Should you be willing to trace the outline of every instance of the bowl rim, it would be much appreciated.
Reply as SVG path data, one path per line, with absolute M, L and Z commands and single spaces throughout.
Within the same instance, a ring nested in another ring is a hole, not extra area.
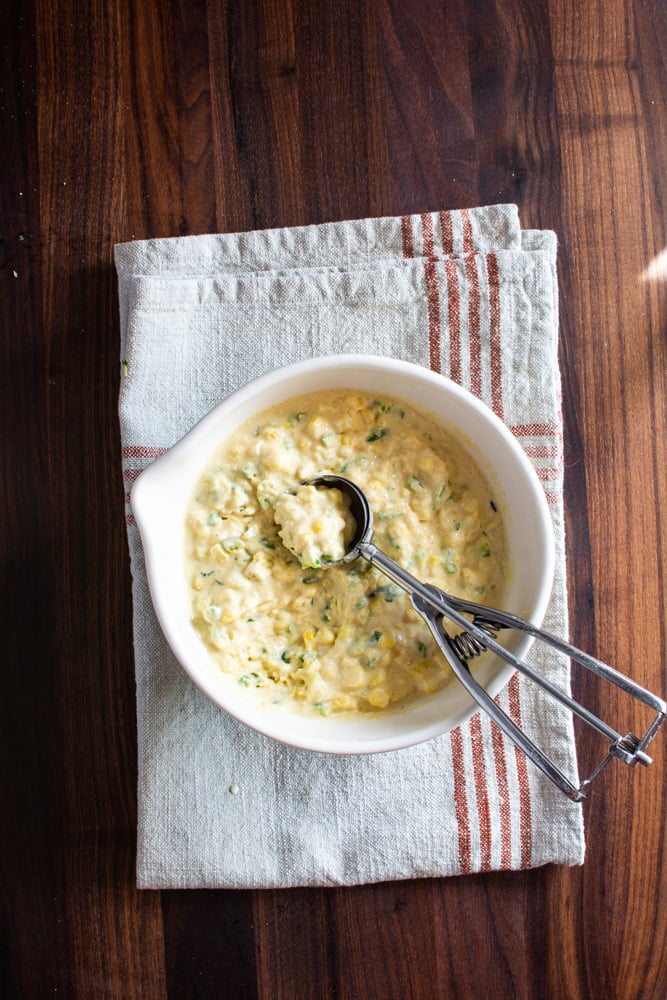
M 195 464 L 192 457 L 221 422 L 254 400 L 257 404 L 252 411 L 258 413 L 272 405 L 261 402 L 265 391 L 285 383 L 334 369 L 341 374 L 340 388 L 354 389 L 353 376 L 361 369 L 389 375 L 412 376 L 439 389 L 444 389 L 473 410 L 503 439 L 532 489 L 541 548 L 537 556 L 543 564 L 540 586 L 526 620 L 539 627 L 542 623 L 551 595 L 555 566 L 555 540 L 552 520 L 542 485 L 528 456 L 504 422 L 475 395 L 446 376 L 413 362 L 378 355 L 357 354 L 330 354 L 282 365 L 252 379 L 232 392 L 208 411 L 173 445 L 148 465 L 135 480 L 131 490 L 131 505 L 143 548 L 148 586 L 154 611 L 167 642 L 182 668 L 192 681 L 217 706 L 252 729 L 281 743 L 302 749 L 336 755 L 364 754 L 402 749 L 442 735 L 465 722 L 480 708 L 468 694 L 466 707 L 454 713 L 437 731 L 390 736 L 372 740 L 352 738 L 331 743 L 324 734 L 304 740 L 294 738 L 279 721 L 290 717 L 281 713 L 259 712 L 252 699 L 241 705 L 223 696 L 225 684 L 213 683 L 213 674 L 199 670 L 185 653 L 182 638 L 166 611 L 158 569 L 157 539 L 152 529 L 150 511 L 162 485 L 179 466 Z M 497 662 L 492 675 L 483 685 L 493 698 L 506 686 L 515 671 L 509 664 Z M 247 419 L 249 415 L 231 422 L 219 442 Z M 316 391 L 305 388 L 283 395 L 282 400 Z M 197 458 L 195 475 L 189 481 L 192 490 L 204 463 Z M 523 636 L 521 653 L 523 657 L 532 643 L 532 636 Z M 386 392 L 401 397 L 400 387 Z M 207 455 L 213 452 L 214 446 L 206 449 Z M 345 375 L 352 380 L 345 385 Z

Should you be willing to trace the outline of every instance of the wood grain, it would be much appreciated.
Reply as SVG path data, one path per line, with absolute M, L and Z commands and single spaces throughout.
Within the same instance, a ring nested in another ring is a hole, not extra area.
M 588 854 L 585 866 L 358 887 L 251 892 L 138 892 L 134 886 L 136 746 L 129 568 L 124 530 L 118 421 L 118 311 L 111 249 L 119 240 L 258 228 L 515 200 L 525 226 L 554 228 L 558 232 L 569 589 L 573 640 L 626 669 L 653 690 L 665 692 L 665 550 L 667 366 L 667 108 L 667 12 L 661 0 L 421 0 L 339 0 L 222 0 L 218 2 L 91 0 L 84 10 L 72 0 L 10 0 L 3 11 L 0 100 L 3 128 L 0 428 L 3 442 L 1 544 L 4 688 L 0 709 L 3 803 L 1 992 L 5 997 L 68 997 L 411 998 L 663 998 L 667 992 L 666 760 L 664 737 L 657 738 L 653 767 L 636 774 L 614 764 L 601 776 L 587 803 Z M 592 679 L 575 677 L 575 692 L 615 725 L 642 726 L 646 716 Z M 579 733 L 582 767 L 591 767 L 605 751 L 597 736 Z
M 633 663 L 636 678 L 665 690 L 664 670 L 655 652 L 664 642 L 664 590 L 661 503 L 665 496 L 665 370 L 664 310 L 644 276 L 649 265 L 665 246 L 665 231 L 652 187 L 637 182 L 651 173 L 652 141 L 643 103 L 655 99 L 637 59 L 639 38 L 651 31 L 649 19 L 633 21 L 632 12 L 616 7 L 608 21 L 606 5 L 598 4 L 590 12 L 605 28 L 583 49 L 581 25 L 567 22 L 571 9 L 554 21 L 559 131 L 563 156 L 561 195 L 563 206 L 563 238 L 569 247 L 569 295 L 578 305 L 568 343 L 576 346 L 576 361 L 567 367 L 568 388 L 576 398 L 579 422 L 587 431 L 578 453 L 577 476 L 585 479 L 587 517 L 580 526 L 587 536 L 592 578 L 585 594 L 588 624 L 580 623 L 578 639 L 619 663 Z M 589 869 L 584 869 L 584 900 L 600 899 L 605 925 L 625 929 L 622 948 L 616 938 L 599 932 L 581 939 L 586 969 L 604 970 L 604 988 L 620 995 L 660 995 L 665 985 L 665 969 L 629 929 L 640 910 L 661 941 L 665 940 L 664 898 L 667 881 L 662 866 L 638 861 L 636 850 L 601 852 L 594 880 Z M 642 844 L 645 858 L 659 858 L 665 842 L 658 816 L 665 803 L 665 762 L 658 758 L 652 774 L 636 774 L 633 781 L 616 781 L 608 774 L 588 806 L 588 828 L 607 829 L 609 815 L 625 816 L 628 845 Z M 588 680 L 579 687 L 582 695 L 630 728 L 642 723 L 620 696 L 600 692 Z M 583 759 L 593 760 L 593 742 L 585 734 L 580 741 Z M 652 539 L 654 544 L 627 545 L 628 538 Z M 580 597 L 574 588 L 573 607 Z M 590 975 L 583 986 L 592 989 Z

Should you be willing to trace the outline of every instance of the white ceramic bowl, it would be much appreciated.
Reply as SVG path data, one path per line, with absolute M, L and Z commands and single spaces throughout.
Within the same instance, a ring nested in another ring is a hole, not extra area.
M 310 750 L 346 754 L 394 750 L 433 738 L 463 723 L 478 707 L 458 681 L 400 711 L 345 717 L 308 717 L 300 713 L 261 706 L 252 692 L 218 670 L 190 621 L 184 557 L 186 509 L 206 461 L 230 432 L 258 412 L 306 392 L 339 388 L 395 395 L 435 415 L 443 425 L 462 440 L 491 483 L 505 522 L 510 560 L 510 576 L 504 608 L 540 625 L 552 590 L 554 547 L 551 521 L 542 486 L 528 458 L 504 424 L 471 394 L 444 377 L 412 364 L 380 357 L 344 355 L 319 358 L 286 366 L 256 379 L 230 396 L 203 418 L 185 437 L 144 471 L 132 488 L 132 507 L 143 543 L 150 592 L 161 627 L 173 651 L 189 676 L 214 703 L 252 728 L 282 742 Z M 474 673 L 493 697 L 507 683 L 513 671 L 507 664 L 487 654 Z M 532 640 L 516 634 L 510 648 L 523 657 Z

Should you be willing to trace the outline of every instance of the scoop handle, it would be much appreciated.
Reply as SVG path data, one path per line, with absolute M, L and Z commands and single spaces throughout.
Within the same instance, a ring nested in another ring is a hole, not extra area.
M 585 789 L 613 757 L 631 766 L 641 763 L 646 766 L 652 762 L 645 750 L 667 718 L 665 701 L 600 661 L 547 632 L 512 614 L 456 598 L 415 578 L 370 542 L 362 542 L 358 552 L 409 594 L 414 608 L 426 622 L 442 652 L 458 678 L 475 700 L 531 760 L 571 799 L 578 801 L 585 797 Z M 528 677 L 609 741 L 607 755 L 577 788 L 511 720 L 475 680 L 444 627 L 443 618 L 451 621 L 467 632 L 484 649 L 491 651 Z M 476 616 L 501 628 L 517 629 L 552 647 L 655 710 L 656 715 L 642 737 L 629 733 L 623 736 L 501 644 L 474 621 Z M 466 618 L 465 614 L 473 616 L 473 622 Z

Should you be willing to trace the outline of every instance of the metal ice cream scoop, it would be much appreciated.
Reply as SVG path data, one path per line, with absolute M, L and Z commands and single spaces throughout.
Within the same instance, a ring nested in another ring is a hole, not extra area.
M 652 762 L 645 750 L 664 721 L 667 708 L 665 701 L 597 659 L 511 613 L 455 597 L 414 577 L 373 544 L 373 513 L 364 492 L 352 481 L 336 474 L 327 474 L 308 480 L 307 484 L 320 488 L 337 488 L 348 498 L 356 529 L 344 556 L 325 565 L 349 563 L 362 556 L 381 571 L 408 594 L 414 608 L 427 624 L 436 642 L 458 679 L 480 706 L 511 740 L 572 800 L 579 801 L 585 797 L 588 786 L 613 757 L 631 766 L 641 763 L 646 766 Z M 610 744 L 606 756 L 577 788 L 566 776 L 498 705 L 475 679 L 467 662 L 487 649 L 527 676 L 608 740 Z M 519 630 L 553 648 L 652 708 L 657 713 L 642 738 L 630 733 L 623 736 L 541 675 L 497 641 L 497 633 L 503 629 Z M 445 618 L 463 630 L 460 634 L 450 635 L 445 624 Z

